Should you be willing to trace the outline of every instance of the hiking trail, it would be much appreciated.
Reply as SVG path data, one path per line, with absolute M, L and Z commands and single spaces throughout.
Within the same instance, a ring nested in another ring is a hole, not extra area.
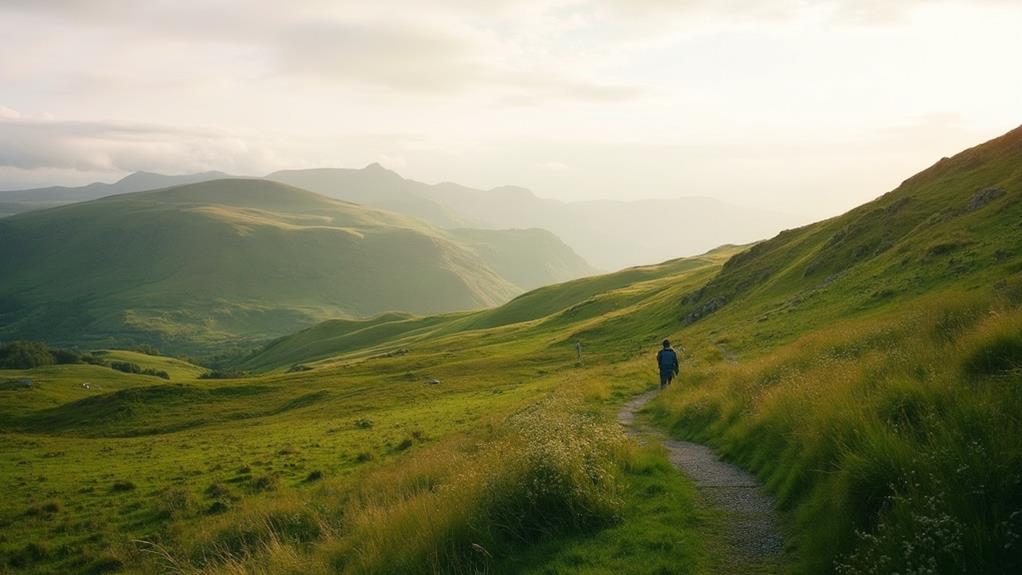
M 724 551 L 720 560 L 725 573 L 776 573 L 783 555 L 783 538 L 778 517 L 772 500 L 763 490 L 758 480 L 743 469 L 723 461 L 706 445 L 672 439 L 661 432 L 636 422 L 636 414 L 657 394 L 657 390 L 651 390 L 636 397 L 624 405 L 618 413 L 618 422 L 627 429 L 630 435 L 641 435 L 651 440 L 659 441 L 666 450 L 670 463 L 694 482 L 702 498 L 709 506 L 721 510 L 724 516 Z

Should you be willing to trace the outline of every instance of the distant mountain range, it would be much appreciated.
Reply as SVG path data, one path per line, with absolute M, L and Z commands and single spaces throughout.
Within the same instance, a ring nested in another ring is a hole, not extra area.
M 332 317 L 366 317 L 394 310 L 421 314 L 480 308 L 501 304 L 527 289 L 595 273 L 592 267 L 546 230 L 441 230 L 421 220 L 330 198 L 278 182 L 261 179 L 217 179 L 209 181 L 108 197 L 0 218 L 0 339 L 39 339 L 55 343 L 96 347 L 149 342 L 169 350 L 201 351 L 219 343 L 266 340 Z M 137 175 L 128 182 L 146 186 L 169 180 Z
M 625 201 L 604 201 L 565 202 L 537 197 L 527 189 L 509 186 L 480 190 L 453 183 L 427 184 L 404 178 L 376 163 L 361 169 L 313 169 L 277 171 L 265 178 L 303 188 L 326 196 L 416 217 L 440 228 L 530 229 L 539 228 L 550 230 L 594 266 L 606 270 L 651 263 L 702 252 L 725 243 L 745 243 L 769 237 L 779 231 L 805 222 L 791 215 L 735 206 L 711 198 L 695 197 Z M 173 176 L 139 172 L 110 185 L 98 183 L 76 188 L 56 187 L 0 192 L 0 214 L 9 214 L 112 195 L 228 177 L 220 172 Z

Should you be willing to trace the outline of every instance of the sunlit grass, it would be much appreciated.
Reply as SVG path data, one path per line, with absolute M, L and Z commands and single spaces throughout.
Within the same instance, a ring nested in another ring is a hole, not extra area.
M 1022 425 L 1016 415 L 1022 411 L 1022 375 L 1018 344 L 1022 331 L 1022 310 L 984 306 L 955 294 L 953 299 L 932 299 L 923 306 L 884 316 L 848 321 L 813 333 L 757 359 L 736 365 L 706 364 L 684 375 L 681 384 L 653 403 L 659 418 L 681 435 L 710 442 L 726 454 L 757 472 L 797 520 L 805 571 L 824 572 L 836 567 L 840 573 L 1010 572 L 1021 566 L 1022 550 L 1016 550 L 1022 525 Z

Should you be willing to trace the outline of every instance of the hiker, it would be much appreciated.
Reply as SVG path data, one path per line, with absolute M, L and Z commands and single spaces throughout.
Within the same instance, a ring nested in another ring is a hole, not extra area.
M 676 351 L 672 348 L 669 339 L 664 339 L 662 343 L 663 347 L 657 354 L 657 360 L 660 376 L 660 388 L 661 390 L 671 383 L 674 377 L 679 373 L 680 369 L 679 360 Z

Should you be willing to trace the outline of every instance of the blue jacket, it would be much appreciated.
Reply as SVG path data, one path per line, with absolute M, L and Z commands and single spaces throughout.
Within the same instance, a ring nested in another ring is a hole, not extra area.
M 678 357 L 676 351 L 672 348 L 664 348 L 657 353 L 657 360 L 660 371 L 666 373 L 674 373 L 678 372 L 680 367 Z

